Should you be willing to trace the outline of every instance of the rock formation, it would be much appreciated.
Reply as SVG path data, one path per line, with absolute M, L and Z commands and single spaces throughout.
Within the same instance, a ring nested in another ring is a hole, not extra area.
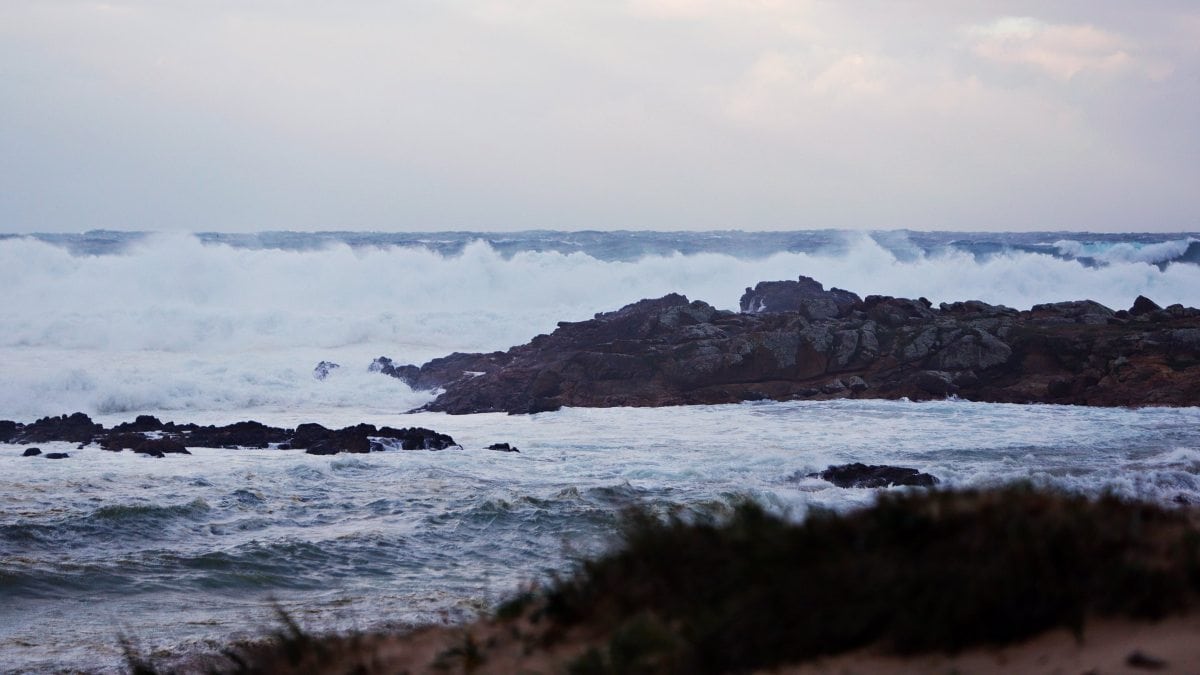
M 81 412 L 69 416 L 47 417 L 30 424 L 0 420 L 0 429 L 5 432 L 0 442 L 23 444 L 38 442 L 66 441 L 83 444 L 95 443 L 105 450 L 117 452 L 128 449 L 134 452 L 160 458 L 168 454 L 190 454 L 187 447 L 232 448 L 257 448 L 302 449 L 311 454 L 363 453 L 387 450 L 440 450 L 458 446 L 450 436 L 419 427 L 399 429 L 364 424 L 333 430 L 314 423 L 301 424 L 295 429 L 271 427 L 255 421 L 245 421 L 222 426 L 202 426 L 191 424 L 164 423 L 152 416 L 138 416 L 134 422 L 120 424 L 108 430 Z M 25 457 L 41 453 L 32 448 L 25 451 Z M 57 458 L 51 452 L 45 458 Z
M 456 414 L 482 412 L 536 413 L 566 406 L 649 406 L 726 403 L 743 401 L 846 398 L 930 399 L 954 396 L 977 401 L 1101 405 L 1200 405 L 1200 310 L 1173 305 L 1164 309 L 1141 297 L 1130 311 L 1116 311 L 1087 300 L 1037 305 L 1025 312 L 972 300 L 932 306 L 929 301 L 877 296 L 859 297 L 803 277 L 797 282 L 760 283 L 742 297 L 743 312 L 722 311 L 677 294 L 643 300 L 583 322 L 562 322 L 554 332 L 502 353 L 451 355 L 420 366 L 390 366 L 396 376 L 418 388 L 445 390 L 425 409 Z

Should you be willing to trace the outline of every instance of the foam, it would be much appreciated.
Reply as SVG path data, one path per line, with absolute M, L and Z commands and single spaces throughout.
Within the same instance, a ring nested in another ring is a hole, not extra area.
M 66 248 L 27 237 L 0 240 L 0 287 L 5 289 L 0 351 L 7 375 L 0 384 L 0 417 L 54 414 L 76 409 L 99 412 L 341 405 L 419 404 L 423 399 L 398 383 L 361 375 L 369 360 L 383 353 L 402 362 L 419 362 L 451 352 L 503 349 L 552 330 L 559 320 L 580 320 L 642 298 L 677 292 L 733 310 L 744 288 L 763 280 L 790 279 L 802 274 L 858 293 L 930 298 L 934 302 L 975 299 L 1022 308 L 1044 302 L 1088 297 L 1115 308 L 1128 307 L 1140 293 L 1162 304 L 1200 305 L 1200 265 L 1180 264 L 1160 269 L 1151 263 L 1166 252 L 1111 253 L 1109 264 L 1093 268 L 1046 254 L 1007 252 L 979 260 L 963 250 L 924 255 L 906 248 L 902 258 L 867 235 L 852 235 L 835 250 L 774 255 L 753 259 L 715 253 L 646 256 L 633 261 L 606 261 L 581 253 L 522 251 L 507 257 L 482 241 L 471 242 L 458 255 L 443 255 L 422 247 L 352 247 L 340 242 L 303 250 L 248 248 L 202 242 L 194 236 L 158 234 L 140 238 L 113 255 L 76 255 Z M 313 382 L 310 368 L 324 358 L 344 365 L 328 383 Z

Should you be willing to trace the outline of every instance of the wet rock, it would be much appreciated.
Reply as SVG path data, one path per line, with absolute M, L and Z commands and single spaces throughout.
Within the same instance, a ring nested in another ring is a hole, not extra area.
M 515 452 L 520 453 L 519 449 L 506 442 L 502 443 L 495 443 L 486 447 L 485 449 L 494 451 L 507 452 Z
M 760 282 L 752 289 L 748 287 L 739 302 L 741 311 L 745 313 L 784 312 L 797 312 L 809 319 L 825 319 L 843 315 L 853 306 L 861 301 L 858 295 L 851 292 L 835 288 L 825 290 L 822 284 L 809 277 L 800 276 L 797 281 L 782 281 Z
M 819 283 L 804 280 L 749 288 L 742 313 L 723 312 L 677 294 L 637 302 L 586 321 L 560 323 L 556 330 L 502 353 L 454 354 L 420 366 L 416 386 L 436 386 L 443 390 L 425 409 L 455 414 L 487 412 L 533 413 L 573 406 L 652 406 L 868 395 L 889 398 L 959 395 L 972 400 L 1006 402 L 1047 402 L 1095 405 L 1200 405 L 1200 310 L 1169 308 L 1158 312 L 1164 319 L 1127 321 L 1096 302 L 1084 301 L 1045 304 L 1026 312 L 975 301 L 946 304 L 935 310 L 928 301 L 872 296 L 858 303 L 839 305 Z M 790 298 L 794 311 L 779 311 L 782 299 L 771 305 L 771 297 Z M 837 310 L 821 310 L 807 300 L 834 302 Z
M 160 458 L 166 454 L 191 454 L 181 442 L 168 438 L 156 438 L 154 439 L 144 439 L 143 442 L 131 448 L 135 453 L 152 455 Z
M 185 446 L 194 447 L 232 448 L 238 447 L 266 449 L 270 444 L 287 442 L 291 435 L 288 430 L 265 425 L 256 421 L 245 421 L 219 427 L 215 426 L 197 427 L 180 438 Z
M 31 447 L 25 449 L 22 455 L 24 457 L 29 457 L 41 455 L 42 453 L 41 449 L 36 447 Z
M 46 459 L 64 459 L 69 458 L 69 453 L 47 453 L 42 456 Z
M 133 422 L 122 423 L 114 426 L 109 433 L 148 432 L 154 432 L 161 431 L 164 427 L 163 423 L 156 417 L 148 415 L 138 415 Z
M 95 423 L 84 413 L 78 412 L 68 415 L 42 418 L 18 430 L 9 442 L 26 443 L 42 443 L 58 441 L 78 443 L 90 443 L 95 436 L 103 431 L 103 427 Z
M 19 425 L 15 421 L 7 420 L 0 420 L 0 442 L 8 443 L 18 434 Z
M 848 388 L 846 384 L 840 379 L 836 379 L 821 386 L 821 391 L 826 394 L 837 394 L 847 390 Z
M 883 465 L 867 465 L 860 463 L 831 466 L 822 472 L 809 474 L 808 477 L 824 479 L 841 488 L 879 488 L 895 486 L 910 486 L 929 487 L 937 484 L 940 480 L 929 474 L 920 472 L 916 469 Z
M 313 377 L 318 380 L 323 381 L 331 374 L 333 370 L 340 368 L 340 365 L 336 363 L 322 360 L 315 367 L 313 371 Z
M 1031 310 L 1032 317 L 1043 323 L 1072 323 L 1092 325 L 1105 325 L 1116 315 L 1110 308 L 1091 300 L 1070 301 L 1035 305 Z
M 1129 312 L 1130 315 L 1139 316 L 1159 311 L 1162 309 L 1158 304 L 1143 295 L 1139 295 L 1135 300 Z
M 954 383 L 952 374 L 944 371 L 926 370 L 917 373 L 913 379 L 915 386 L 923 392 L 937 396 L 946 396 L 956 393 L 960 388 Z
M 1004 342 L 989 334 L 981 333 L 963 335 L 938 351 L 934 356 L 931 365 L 941 370 L 983 370 L 1006 363 L 1012 355 L 1012 349 Z
M 369 372 L 375 372 L 399 379 L 415 389 L 417 386 L 420 374 L 420 368 L 413 365 L 396 365 L 393 360 L 384 356 L 375 359 L 368 367 Z
M 342 452 L 360 454 L 389 450 L 440 450 L 458 446 L 450 436 L 419 427 L 399 429 L 388 427 L 377 428 L 368 424 L 362 424 L 337 430 L 330 430 L 315 424 L 307 424 L 299 426 L 290 443 L 292 448 L 305 450 L 307 454 L 330 455 Z

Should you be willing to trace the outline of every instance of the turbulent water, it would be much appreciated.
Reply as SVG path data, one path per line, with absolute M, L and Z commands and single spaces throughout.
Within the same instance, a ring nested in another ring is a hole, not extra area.
M 630 505 L 712 512 L 748 496 L 798 516 L 814 505 L 839 509 L 870 502 L 870 491 L 838 489 L 804 475 L 839 462 L 862 461 L 918 467 L 953 485 L 983 485 L 1023 478 L 1089 493 L 1109 490 L 1164 502 L 1200 500 L 1200 409 L 1123 409 L 868 401 L 765 403 L 668 409 L 571 409 L 536 416 L 403 414 L 431 397 L 365 369 L 376 355 L 415 363 L 454 351 L 503 349 L 569 321 L 674 290 L 732 310 L 746 285 L 804 274 L 854 292 L 927 297 L 935 302 L 976 298 L 1024 309 L 1037 302 L 1090 298 L 1121 309 L 1142 293 L 1162 304 L 1200 305 L 1200 235 L 967 234 L 900 232 L 856 234 L 829 231 L 778 233 L 599 233 L 437 234 L 295 233 L 168 235 L 106 232 L 0 238 L 0 419 L 22 420 L 80 410 L 109 425 L 146 413 L 181 422 L 231 422 L 421 425 L 455 436 L 463 450 L 321 457 L 276 450 L 207 450 L 161 459 L 55 444 L 40 447 L 72 454 L 62 461 L 20 457 L 22 447 L 0 445 L 0 670 L 111 669 L 119 666 L 118 634 L 131 635 L 144 650 L 178 656 L 271 628 L 273 601 L 317 631 L 468 618 L 514 589 L 608 546 L 620 508 Z M 343 364 L 324 382 L 311 375 L 319 359 Z M 519 455 L 481 450 L 500 440 L 521 447 Z

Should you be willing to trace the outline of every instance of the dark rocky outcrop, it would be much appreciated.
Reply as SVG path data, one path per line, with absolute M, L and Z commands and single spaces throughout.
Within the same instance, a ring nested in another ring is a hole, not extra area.
M 1174 306 L 1155 310 L 1149 301 L 1139 302 L 1136 310 L 1116 312 L 1090 300 L 1043 304 L 1026 311 L 971 300 L 934 306 L 928 300 L 869 295 L 864 299 L 801 277 L 801 281 L 759 285 L 742 298 L 747 312 L 722 311 L 677 294 L 641 301 L 583 322 L 561 322 L 556 330 L 502 353 L 451 355 L 396 374 L 414 386 L 444 390 L 425 409 L 456 414 L 482 412 L 536 413 L 568 406 L 648 406 L 853 397 L 924 400 L 952 396 L 978 401 L 1099 405 L 1200 405 L 1200 310 Z
M 440 450 L 458 446 L 450 436 L 419 427 L 397 429 L 364 424 L 333 430 L 314 423 L 301 424 L 295 430 L 268 426 L 251 420 L 222 426 L 201 426 L 190 424 L 163 423 L 152 416 L 139 416 L 133 423 L 122 423 L 107 431 L 81 412 L 68 416 L 43 419 L 29 425 L 0 420 L 0 428 L 11 428 L 8 443 L 28 443 L 39 437 L 41 442 L 62 441 L 97 444 L 103 449 L 116 452 L 127 450 L 160 458 L 168 454 L 190 454 L 187 447 L 240 448 L 267 448 L 273 445 L 281 449 L 302 449 L 311 454 L 363 453 L 387 450 Z M 87 430 L 86 441 L 81 436 L 83 428 Z
M 340 368 L 340 365 L 336 363 L 322 360 L 315 367 L 313 371 L 313 377 L 318 380 L 325 380 L 330 375 L 333 370 Z
M 510 356 L 502 351 L 483 354 L 470 354 L 457 352 L 444 357 L 437 358 L 419 367 L 415 365 L 397 365 L 388 357 L 379 357 L 369 366 L 369 370 L 400 379 L 412 388 L 418 390 L 431 390 L 443 387 L 453 383 L 468 381 L 475 377 L 492 372 L 508 364 Z
M 895 486 L 909 486 L 930 487 L 940 482 L 937 478 L 929 474 L 920 472 L 916 469 L 883 465 L 866 465 L 859 462 L 850 464 L 831 466 L 821 472 L 807 475 L 811 478 L 820 478 L 828 481 L 841 488 L 881 488 Z
M 440 450 L 458 446 L 451 437 L 425 428 L 411 428 L 397 429 L 390 427 L 377 428 L 373 425 L 362 424 L 333 431 L 317 424 L 303 424 L 298 427 L 289 444 L 291 448 L 305 450 L 307 454 L 328 455 L 344 452 L 351 453 L 366 453 L 392 449 L 407 450 Z
M 41 449 L 36 447 L 31 447 L 25 449 L 22 455 L 24 457 L 29 457 L 41 455 L 42 453 Z
M 520 453 L 520 450 L 506 442 L 502 443 L 495 443 L 488 446 L 484 449 L 495 451 Z
M 739 302 L 741 311 L 747 313 L 778 312 L 797 312 L 810 319 L 822 319 L 842 316 L 861 300 L 857 294 L 834 287 L 826 291 L 821 283 L 809 277 L 800 276 L 797 281 L 771 281 L 758 283 L 753 289 L 747 287 Z
M 55 441 L 61 441 L 77 443 L 90 443 L 94 436 L 104 430 L 102 426 L 93 422 L 87 415 L 78 412 L 73 414 L 53 417 L 45 417 L 17 429 L 7 442 L 20 443 L 43 443 Z

